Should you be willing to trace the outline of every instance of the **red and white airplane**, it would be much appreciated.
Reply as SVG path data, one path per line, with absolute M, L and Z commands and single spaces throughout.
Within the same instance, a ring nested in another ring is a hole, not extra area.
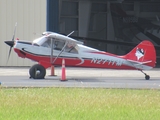
M 52 32 L 44 32 L 43 36 L 37 39 L 33 40 L 33 42 L 26 41 L 22 40 L 14 40 L 14 36 L 13 35 L 12 41 L 6 41 L 4 42 L 10 46 L 10 52 L 12 47 L 13 47 L 15 52 L 17 53 L 19 57 L 31 59 L 32 60 L 38 62 L 38 64 L 32 66 L 29 71 L 30 75 L 31 78 L 36 79 L 42 79 L 45 77 L 46 73 L 46 69 L 52 66 L 53 65 L 62 65 L 62 59 L 65 59 L 65 66 L 80 67 L 102 68 L 111 69 L 127 69 L 140 70 L 145 75 L 145 79 L 148 80 L 150 79 L 150 76 L 143 72 L 142 70 L 147 70 L 151 69 L 155 67 L 156 61 L 156 52 L 154 46 L 150 41 L 146 40 L 145 40 L 140 43 L 132 50 L 127 54 L 122 56 L 120 56 L 106 52 L 102 51 L 83 45 L 83 43 L 67 36 Z

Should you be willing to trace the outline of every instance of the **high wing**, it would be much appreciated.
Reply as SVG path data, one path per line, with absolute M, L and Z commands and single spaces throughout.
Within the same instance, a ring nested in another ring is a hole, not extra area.
M 117 41 L 105 39 L 98 39 L 85 37 L 75 36 L 70 36 L 73 38 L 85 41 L 99 42 L 104 43 L 111 44 L 119 46 L 129 46 L 133 47 L 139 44 L 137 43 L 131 42 L 121 41 Z M 160 45 L 155 45 L 153 46 L 157 49 L 155 50 L 160 50 Z
M 83 44 L 83 42 L 79 41 L 76 40 L 67 36 L 56 33 L 52 32 L 45 32 L 45 34 L 47 37 L 55 39 L 59 41 L 62 41 L 60 40 L 67 42 L 68 44 L 67 45 L 71 46 L 75 46 L 77 44 Z M 43 36 L 44 34 L 44 33 L 42 34 Z

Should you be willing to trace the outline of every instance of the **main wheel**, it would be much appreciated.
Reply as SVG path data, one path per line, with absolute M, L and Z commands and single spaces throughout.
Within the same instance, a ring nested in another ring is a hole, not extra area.
M 150 76 L 149 75 L 145 75 L 145 79 L 148 80 L 150 79 Z
M 30 78 L 37 79 L 44 79 L 44 78 L 46 74 L 46 70 L 43 66 L 39 64 L 36 64 L 32 66 L 29 71 L 30 77 Z

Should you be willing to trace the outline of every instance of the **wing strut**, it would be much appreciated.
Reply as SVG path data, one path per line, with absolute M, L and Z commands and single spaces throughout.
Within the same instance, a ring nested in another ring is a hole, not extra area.
M 54 63 L 57 59 L 62 53 L 69 42 L 70 41 L 66 41 L 65 44 L 60 52 L 53 61 L 53 39 L 51 37 L 51 61 L 50 59 L 51 64 L 55 64 Z M 75 32 L 73 31 L 66 36 L 68 37 Z
M 51 57 L 50 62 L 52 65 L 53 57 L 53 38 L 51 38 Z

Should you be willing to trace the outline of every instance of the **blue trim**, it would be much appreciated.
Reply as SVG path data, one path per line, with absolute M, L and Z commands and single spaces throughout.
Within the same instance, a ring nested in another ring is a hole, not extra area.
M 47 27 L 47 31 L 58 32 L 59 32 L 59 0 L 47 0 L 47 17 L 46 15 L 47 19 L 46 21 L 47 21 L 46 25 Z

